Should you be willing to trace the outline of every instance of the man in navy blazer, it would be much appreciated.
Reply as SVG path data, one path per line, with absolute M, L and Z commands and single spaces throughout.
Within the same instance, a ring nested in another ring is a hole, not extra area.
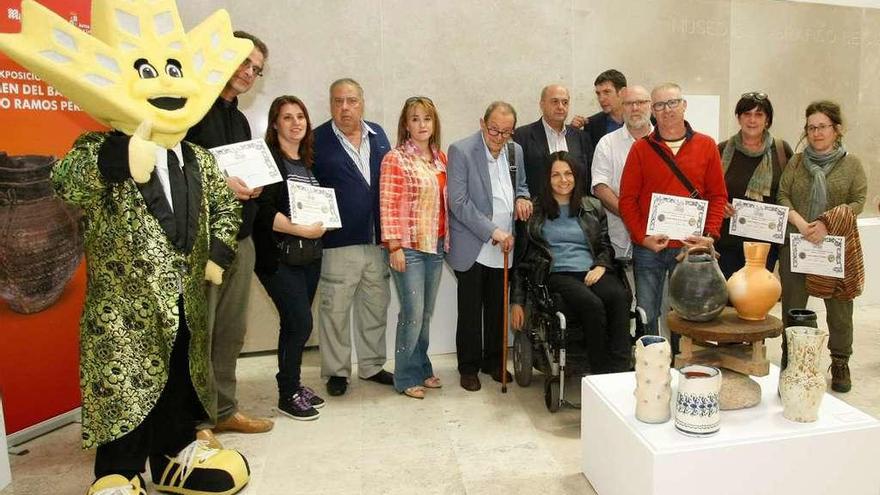
M 591 183 L 591 165 L 593 153 L 593 146 L 588 135 L 584 132 L 570 125 L 565 124 L 568 114 L 570 102 L 569 90 L 562 85 L 547 85 L 542 89 L 539 104 L 543 116 L 536 122 L 516 128 L 513 139 L 523 148 L 525 169 L 525 179 L 532 197 L 542 196 L 549 155 L 558 151 L 568 151 L 581 168 L 581 176 Z
M 335 397 L 345 393 L 351 372 L 351 349 L 350 312 L 353 306 L 358 327 L 355 333 L 355 345 L 359 361 L 358 377 L 387 385 L 393 385 L 393 375 L 383 369 L 386 359 L 385 334 L 390 293 L 388 268 L 382 252 L 379 217 L 379 176 L 382 159 L 390 149 L 390 144 L 383 129 L 377 123 L 363 121 L 363 89 L 357 81 L 348 78 L 335 81 L 330 88 L 331 119 L 314 130 L 315 153 L 314 174 L 322 186 L 334 188 L 342 224 L 342 229 L 328 231 L 323 237 L 323 256 L 320 285 L 320 346 L 322 361 L 322 377 L 327 378 L 327 392 Z
M 627 86 L 626 76 L 615 69 L 609 69 L 598 75 L 594 83 L 595 92 L 601 111 L 589 117 L 583 124 L 583 128 L 589 135 L 594 149 L 603 136 L 623 126 L 622 90 Z
M 455 272 L 458 283 L 457 295 L 458 309 L 456 344 L 461 387 L 469 391 L 480 390 L 479 371 L 489 374 L 497 381 L 501 381 L 502 326 L 503 322 L 503 285 L 504 255 L 513 249 L 513 218 L 527 219 L 532 207 L 525 181 L 522 147 L 509 141 L 514 132 L 517 114 L 510 104 L 498 101 L 489 106 L 480 122 L 481 131 L 450 145 L 447 168 L 450 229 L 450 250 L 446 260 Z M 509 256 L 508 268 L 514 257 Z

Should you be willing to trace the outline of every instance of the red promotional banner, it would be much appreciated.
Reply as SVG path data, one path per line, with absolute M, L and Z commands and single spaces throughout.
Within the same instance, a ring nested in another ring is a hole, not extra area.
M 11 434 L 75 409 L 80 405 L 78 366 L 79 348 L 79 322 L 85 294 L 85 266 L 82 262 L 56 302 L 33 314 L 16 313 L 0 298 L 0 393 L 3 397 L 7 434 Z M 85 131 L 103 128 L 72 103 L 32 73 L 0 53 L 0 130 L 0 150 L 10 155 L 53 155 L 59 158 L 68 151 L 76 137 Z M 44 5 L 79 27 L 89 31 L 91 0 L 38 0 Z M 27 238 L 27 233 L 12 232 L 12 221 L 0 222 L 0 293 L 4 292 L 2 285 L 12 283 L 3 276 L 16 270 L 13 264 L 22 262 L 21 258 L 10 255 L 11 246 L 15 239 Z M 20 0 L 0 0 L 0 32 L 20 32 Z M 0 181 L 0 213 L 21 220 L 22 216 L 15 217 L 16 195 L 8 193 L 17 185 Z

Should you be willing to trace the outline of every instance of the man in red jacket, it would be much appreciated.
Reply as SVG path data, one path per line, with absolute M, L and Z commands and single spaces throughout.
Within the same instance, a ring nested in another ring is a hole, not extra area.
M 727 195 L 720 158 L 715 141 L 711 137 L 694 131 L 683 117 L 688 104 L 682 97 L 681 88 L 675 83 L 666 83 L 654 88 L 651 95 L 653 114 L 657 122 L 655 131 L 633 144 L 625 164 L 620 187 L 619 208 L 621 217 L 630 233 L 633 244 L 633 260 L 637 302 L 647 315 L 646 333 L 656 335 L 658 331 L 657 319 L 661 314 L 661 303 L 663 284 L 676 265 L 676 257 L 681 246 L 710 245 L 719 236 Z M 652 193 L 691 197 L 691 191 L 676 175 L 660 154 L 661 152 L 673 161 L 696 190 L 694 195 L 709 202 L 703 237 L 693 236 L 681 241 L 671 240 L 667 235 L 646 235 Z

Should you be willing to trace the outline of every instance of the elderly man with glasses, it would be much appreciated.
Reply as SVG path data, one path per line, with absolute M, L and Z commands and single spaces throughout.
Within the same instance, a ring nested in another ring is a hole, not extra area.
M 490 104 L 480 122 L 481 130 L 449 146 L 447 171 L 448 177 L 448 202 L 450 214 L 450 249 L 447 259 L 457 278 L 458 314 L 456 340 L 460 385 L 467 391 L 478 391 L 481 387 L 478 372 L 483 371 L 497 381 L 502 381 L 502 342 L 504 253 L 510 253 L 513 247 L 513 218 L 526 219 L 530 216 L 532 207 L 523 169 L 523 152 L 521 146 L 510 140 L 516 125 L 516 112 L 509 103 L 497 101 Z M 508 256 L 508 269 L 514 257 Z M 504 372 L 511 378 L 504 364 Z
M 664 282 L 674 269 L 679 248 L 699 245 L 710 246 L 719 237 L 727 196 L 720 157 L 716 144 L 711 137 L 694 131 L 684 117 L 687 105 L 677 84 L 665 83 L 653 89 L 651 96 L 651 107 L 657 123 L 656 129 L 645 138 L 634 143 L 627 157 L 620 184 L 619 211 L 633 242 L 633 260 L 637 302 L 647 315 L 646 334 L 658 334 L 658 319 L 661 315 L 661 301 Z M 692 236 L 680 242 L 663 235 L 646 235 L 648 217 L 653 193 L 699 198 L 709 202 L 703 236 Z

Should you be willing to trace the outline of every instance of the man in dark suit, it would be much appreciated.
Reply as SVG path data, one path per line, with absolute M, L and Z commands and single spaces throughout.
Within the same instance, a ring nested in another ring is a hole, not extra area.
M 614 69 L 610 69 L 599 74 L 594 82 L 595 92 L 601 111 L 592 115 L 587 119 L 578 115 L 572 120 L 572 125 L 582 129 L 589 134 L 594 149 L 601 138 L 606 134 L 618 129 L 623 126 L 623 120 L 622 91 L 627 85 L 626 77 L 620 72 Z
M 548 157 L 552 153 L 559 151 L 567 151 L 573 155 L 582 167 L 583 177 L 590 181 L 590 170 L 594 148 L 589 138 L 583 131 L 566 124 L 570 102 L 569 90 L 560 85 L 548 85 L 542 89 L 539 105 L 543 116 L 535 122 L 516 129 L 513 140 L 523 148 L 526 178 L 531 197 L 535 197 L 541 194 L 544 183 Z

